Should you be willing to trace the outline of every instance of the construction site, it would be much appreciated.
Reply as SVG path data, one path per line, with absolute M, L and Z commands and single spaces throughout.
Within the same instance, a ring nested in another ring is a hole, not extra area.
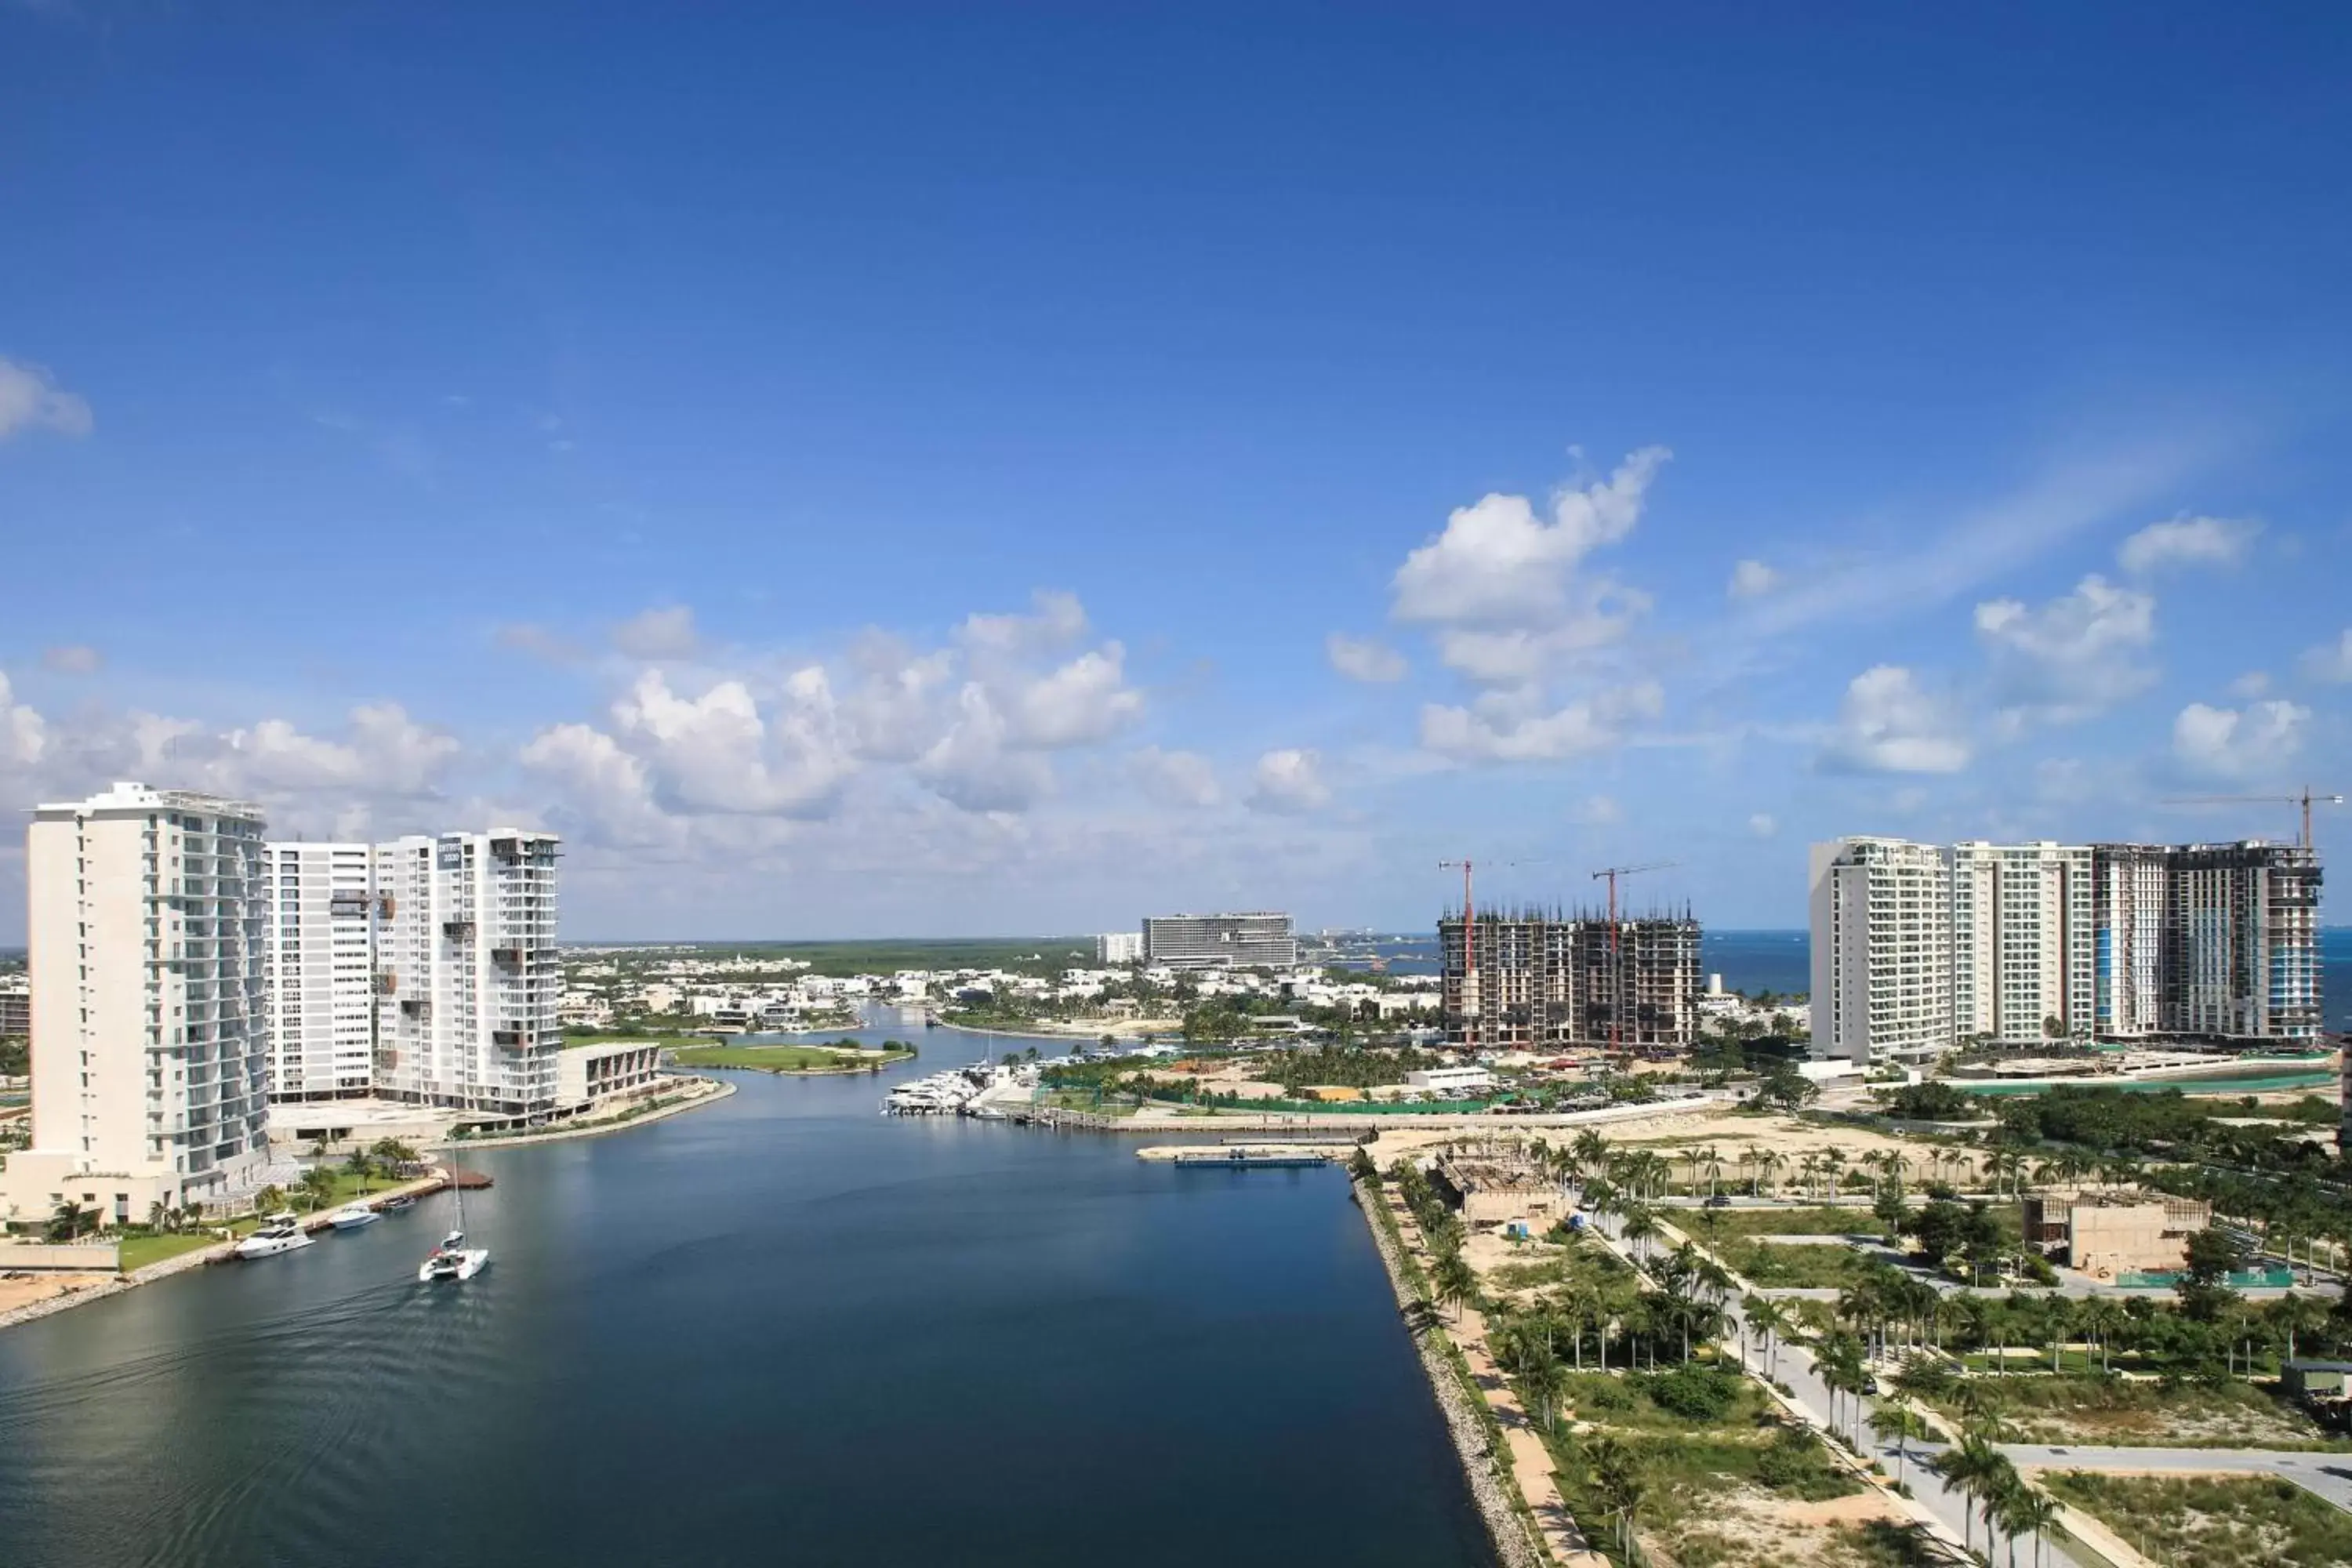
M 1445 1040 L 1454 1047 L 1504 1049 L 1591 1045 L 1641 1054 L 1668 1054 L 1688 1049 L 1697 1042 L 1701 925 L 1688 911 L 1615 918 L 1594 910 L 1523 908 L 1447 913 L 1439 921 Z

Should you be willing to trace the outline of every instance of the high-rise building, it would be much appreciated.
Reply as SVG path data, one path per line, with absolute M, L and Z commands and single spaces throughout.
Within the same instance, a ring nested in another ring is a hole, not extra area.
M 1861 1066 L 1881 1058 L 1916 1063 L 1951 1047 L 1954 1039 L 1953 856 L 1943 847 L 1889 838 L 1852 837 L 1811 847 L 1810 888 L 1812 1054 L 1818 1058 L 1843 1058 Z
M 1127 964 L 1140 961 L 1143 956 L 1143 935 L 1137 931 L 1102 932 L 1096 939 L 1097 962 L 1108 965 Z
M 2089 1037 L 2096 1019 L 2096 953 L 2092 849 L 2047 842 L 2006 845 L 1967 840 L 1953 847 L 1954 1031 L 1958 1038 L 2022 1043 L 2052 1038 Z
M 277 879 L 270 994 L 278 1034 L 272 1096 L 281 1102 L 367 1094 L 485 1115 L 530 1118 L 555 1108 L 561 978 L 556 950 L 558 838 L 547 833 L 504 830 L 408 837 L 377 845 L 283 843 L 269 846 Z
M 23 975 L 0 976 L 0 1037 L 29 1037 L 31 1026 L 31 993 L 29 981 Z
M 556 952 L 558 838 L 551 834 L 505 830 L 409 837 L 375 847 L 375 887 L 382 908 L 374 975 L 376 996 L 376 1091 L 394 1100 L 517 1118 L 543 1114 L 556 1104 L 562 979 Z
M 1619 1044 L 1628 1049 L 1685 1048 L 1696 1042 L 1700 926 L 1689 914 L 1611 920 L 1591 914 L 1538 910 L 1482 910 L 1467 924 L 1458 913 L 1440 919 L 1441 995 L 1449 1045 L 1518 1048 L 1579 1044 Z
M 1248 912 L 1210 915 L 1180 915 L 1145 918 L 1141 932 L 1145 962 L 1177 969 L 1291 968 L 1297 963 L 1297 945 L 1290 916 L 1274 912 Z
M 2227 1043 L 2318 1044 L 2322 1032 L 2316 926 L 2321 872 L 2310 849 L 2263 843 L 2169 846 L 1964 843 L 1949 847 L 1856 837 L 1814 847 L 1811 908 L 1814 1053 L 1861 1061 L 1890 1057 L 1915 1061 L 1975 1040 L 2018 1046 L 2053 1039 L 2125 1041 L 2155 1037 Z
M 374 853 L 367 843 L 283 843 L 267 846 L 272 910 L 268 929 L 268 990 L 270 1038 L 270 1099 L 275 1102 L 296 1102 L 366 1096 L 373 1088 L 374 980 L 378 901 L 373 886 Z
M 121 782 L 85 801 L 38 805 L 27 834 L 28 953 L 32 994 L 32 1143 L 0 1172 L 0 1210 L 17 1219 L 45 1219 L 62 1203 L 96 1210 L 113 1222 L 144 1219 L 151 1205 L 211 1200 L 248 1184 L 266 1163 L 267 1030 L 264 971 L 268 898 L 260 808 L 216 797 Z

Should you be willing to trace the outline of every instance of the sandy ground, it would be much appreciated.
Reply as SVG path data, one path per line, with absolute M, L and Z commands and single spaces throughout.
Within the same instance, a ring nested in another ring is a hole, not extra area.
M 62 1295 L 110 1283 L 117 1277 L 104 1273 L 55 1273 L 44 1271 L 28 1273 L 19 1278 L 0 1278 L 0 1313 Z

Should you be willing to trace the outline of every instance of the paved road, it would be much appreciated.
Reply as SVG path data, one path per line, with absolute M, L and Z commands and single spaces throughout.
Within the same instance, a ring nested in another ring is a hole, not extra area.
M 1923 1462 L 1937 1447 L 1913 1443 L 1901 1468 L 1917 1500 L 1958 1540 L 1972 1539 L 1981 1543 L 1983 1533 L 1964 1495 L 1948 1485 Z M 1830 1426 L 1831 1394 L 1817 1373 L 1812 1356 L 1801 1347 L 1783 1341 L 1771 1367 L 1779 1382 L 1787 1385 L 1795 1403 L 1825 1429 Z M 1864 1453 L 1877 1457 L 1890 1476 L 1896 1472 L 1899 1458 L 1895 1445 L 1882 1444 L 1869 1433 L 1868 1419 L 1877 1402 L 1864 1398 L 1859 1418 L 1851 1412 L 1851 1402 L 1841 1399 L 1838 1407 L 1844 1431 L 1859 1434 Z M 1735 1326 L 1725 1341 L 1750 1371 L 1762 1374 L 1768 1360 L 1760 1351 L 1751 1349 L 1737 1297 L 1726 1302 L 1727 1314 Z M 2044 1546 L 2043 1561 L 2048 1568 L 2087 1568 L 2053 1540 Z M 1613 1222 L 1597 1222 L 1588 1213 L 1588 1224 L 1605 1223 L 1607 1239 L 1622 1252 Z
M 2001 1447 L 2017 1465 L 2056 1469 L 2074 1468 L 2117 1472 L 2164 1471 L 2185 1473 L 2251 1473 L 2274 1475 L 2289 1479 L 2347 1511 L 2352 1511 L 2352 1453 L 2298 1453 L 2257 1449 L 2197 1449 L 2066 1445 L 2053 1446 L 2002 1444 Z

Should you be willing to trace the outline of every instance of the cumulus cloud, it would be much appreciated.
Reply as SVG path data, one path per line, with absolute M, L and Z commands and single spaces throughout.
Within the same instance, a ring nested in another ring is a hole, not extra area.
M 1972 751 L 1965 732 L 1947 706 L 1922 689 L 1910 668 L 1880 664 L 1853 678 L 1842 702 L 1836 731 L 1819 761 L 1830 770 L 1872 773 L 1954 773 L 1967 765 Z
M 628 657 L 648 660 L 688 658 L 695 655 L 700 646 L 693 612 L 689 606 L 677 605 L 650 608 L 614 627 L 611 636 L 614 646 Z
M 1164 805 L 1203 808 L 1218 804 L 1223 795 L 1213 764 L 1202 755 L 1186 751 L 1146 747 L 1129 754 L 1127 770 L 1149 796 Z
M 41 365 L 0 357 L 0 440 L 5 440 L 20 431 L 45 430 L 75 437 L 88 435 L 94 426 L 90 407 L 84 398 L 58 387 L 50 372 Z
M 1316 750 L 1293 748 L 1270 751 L 1263 754 L 1256 763 L 1249 803 L 1255 809 L 1280 814 L 1297 814 L 1319 809 L 1330 803 L 1331 792 L 1321 777 L 1321 758 Z
M 644 847 L 675 841 L 676 823 L 654 801 L 649 769 L 645 760 L 625 749 L 614 737 L 583 723 L 564 723 L 540 732 L 519 753 L 521 764 L 583 805 L 583 819 L 594 841 L 620 847 Z
M 1769 839 L 1777 836 L 1779 828 L 1776 819 L 1771 815 L 1759 812 L 1750 816 L 1748 820 L 1748 826 L 1750 834 L 1759 838 Z
M 96 647 L 86 645 L 60 645 L 47 647 L 43 654 L 43 666 L 55 674 L 83 675 L 95 673 L 103 667 L 103 657 Z
M 914 774 L 940 796 L 969 812 L 1023 812 L 1053 792 L 1055 782 L 1050 762 L 1035 752 L 1015 749 L 1011 729 L 983 686 L 971 682 L 960 691 L 956 723 L 915 765 Z
M 1122 646 L 1115 641 L 1084 654 L 1031 680 L 1009 682 L 1005 695 L 1011 738 L 1015 744 L 1036 749 L 1059 749 L 1107 739 L 1141 714 L 1143 696 L 1125 685 Z
M 2193 702 L 2180 710 L 2173 726 L 2172 747 L 2175 758 L 2188 772 L 2210 778 L 2242 781 L 2273 778 L 2299 753 L 2312 712 L 2288 700 L 2272 700 L 2232 710 Z
M 1605 751 L 1621 742 L 1631 721 L 1657 715 L 1663 705 L 1663 690 L 1654 682 L 1640 682 L 1550 707 L 1534 700 L 1535 694 L 1527 689 L 1486 692 L 1465 706 L 1424 705 L 1420 715 L 1421 745 L 1433 753 L 1460 762 L 1528 762 L 1562 760 Z
M 2307 650 L 2302 657 L 2301 665 L 2304 673 L 2312 679 L 2338 684 L 2352 682 L 2352 628 L 2347 628 L 2334 643 L 2322 645 Z
M 1782 574 L 1762 562 L 1752 559 L 1743 559 L 1737 563 L 1727 587 L 1728 595 L 1735 599 L 1755 598 L 1769 594 L 1780 584 Z
M 2229 689 L 2231 696 L 2243 700 L 2261 698 L 2268 694 L 2272 686 L 2272 679 L 2266 671 L 2253 670 L 2241 675 L 2230 683 Z M 2347 654 L 2352 656 L 2352 637 L 2347 637 Z
M 1556 492 L 1547 520 L 1526 497 L 1493 493 L 1451 513 L 1444 531 L 1410 553 L 1392 579 L 1392 613 L 1399 621 L 1462 632 L 1517 632 L 1537 642 L 1567 633 L 1566 646 L 1609 640 L 1621 634 L 1643 603 L 1605 579 L 1586 579 L 1578 569 L 1594 550 L 1623 539 L 1638 523 L 1649 487 L 1670 454 L 1661 446 L 1634 451 L 1607 479 Z M 1475 647 L 1456 642 L 1451 649 L 1441 642 L 1441 657 L 1449 659 Z M 1471 668 L 1473 679 L 1488 678 Z
M 2073 593 L 2033 609 L 2014 599 L 1991 600 L 1975 607 L 1975 627 L 1993 660 L 1996 696 L 2011 721 L 2035 718 L 2063 723 L 2089 717 L 2153 685 L 2158 674 L 2141 657 L 2154 642 L 2155 599 L 2148 594 L 2112 584 L 2095 574 L 2084 578 Z
M 1066 647 L 1086 634 L 1089 623 L 1079 599 L 1066 592 L 1040 590 L 1034 595 L 1031 614 L 971 614 L 959 628 L 959 639 L 970 647 L 986 653 L 1004 655 L 1034 655 Z
M 817 816 L 827 814 L 856 764 L 841 742 L 829 681 L 823 668 L 812 666 L 792 672 L 764 710 L 743 680 L 721 679 L 693 698 L 676 692 L 662 669 L 646 669 L 612 707 L 615 736 L 646 761 L 658 799 L 677 808 L 715 813 Z
M 2242 561 L 2261 527 L 2251 521 L 2185 516 L 2147 526 L 2127 537 L 2118 548 L 2117 560 L 2125 572 L 2140 577 L 2176 565 L 2234 565 Z
M 1402 655 L 1378 639 L 1355 637 L 1335 631 L 1326 637 L 1326 650 L 1328 662 L 1336 671 L 1352 679 L 1369 683 L 1388 683 L 1400 680 L 1409 672 L 1406 661 Z
M 37 711 L 15 700 L 12 687 L 4 670 L 0 672 L 0 766 L 13 770 L 32 768 L 42 761 L 47 750 L 47 726 L 42 715 Z

